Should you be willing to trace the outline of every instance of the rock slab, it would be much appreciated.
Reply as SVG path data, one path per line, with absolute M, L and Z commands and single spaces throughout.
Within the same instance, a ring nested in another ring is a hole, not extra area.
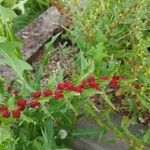
M 67 13 L 66 15 L 62 14 L 61 13 L 56 7 L 51 7 L 45 12 L 41 15 L 32 23 L 27 26 L 23 29 L 17 34 L 19 38 L 23 39 L 23 45 L 21 49 L 22 49 L 23 53 L 23 57 L 25 60 L 29 60 L 48 40 L 55 34 L 64 30 L 63 27 L 69 27 L 70 23 L 70 19 L 67 17 Z

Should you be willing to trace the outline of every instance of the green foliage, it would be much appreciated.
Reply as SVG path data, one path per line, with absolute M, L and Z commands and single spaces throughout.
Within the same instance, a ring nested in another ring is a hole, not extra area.
M 4 23 L 9 22 L 7 21 L 11 21 L 17 16 L 14 11 L 8 8 L 6 8 L 0 5 L 0 20 Z
M 130 132 L 130 126 L 137 124 L 137 118 L 144 113 L 149 112 L 150 108 L 150 68 L 149 53 L 147 49 L 150 40 L 149 35 L 149 11 L 148 13 L 149 4 L 149 0 L 122 0 L 124 1 L 116 0 L 103 1 L 95 0 L 87 0 L 82 8 L 77 0 L 60 2 L 62 4 L 64 3 L 72 15 L 72 23 L 68 38 L 75 42 L 80 51 L 74 57 L 76 69 L 71 77 L 72 81 L 77 85 L 89 75 L 93 74 L 101 85 L 101 91 L 87 89 L 82 93 L 78 93 L 65 91 L 63 100 L 56 100 L 52 97 L 41 97 L 40 100 L 42 107 L 34 109 L 28 107 L 23 112 L 20 119 L 8 118 L 9 119 L 0 118 L 1 123 L 0 134 L 0 150 L 12 149 L 17 150 L 23 149 L 24 150 L 28 149 L 39 150 L 59 149 L 63 150 L 68 144 L 70 139 L 87 136 L 98 136 L 101 140 L 106 131 L 112 131 L 120 138 L 125 138 L 130 141 L 131 146 L 135 148 L 143 146 L 145 144 L 149 144 L 150 136 L 150 131 L 148 130 L 139 135 L 135 135 Z M 29 64 L 21 59 L 21 51 L 18 49 L 19 45 L 15 38 L 14 31 L 18 31 L 49 7 L 48 0 L 30 0 L 18 1 L 0 0 L 0 7 L 0 65 L 9 65 L 15 72 L 17 77 L 14 85 L 21 91 L 17 97 L 5 91 L 4 84 L 4 80 L 0 78 L 0 103 L 7 104 L 10 110 L 14 108 L 17 99 L 26 97 L 30 102 L 31 90 L 41 90 L 47 88 L 55 89 L 57 84 L 63 81 L 64 77 L 64 71 L 59 63 L 57 67 L 58 71 L 51 74 L 46 85 L 42 85 L 40 81 L 44 73 L 44 67 L 48 64 L 48 60 L 51 54 L 52 46 L 61 33 L 53 37 L 51 41 L 45 44 L 45 52 L 41 60 L 39 68 L 35 74 L 30 76 L 26 70 L 30 71 L 32 68 Z M 111 76 L 117 73 L 126 79 L 120 81 L 120 89 L 113 89 L 113 94 L 108 94 L 107 90 L 109 87 L 110 80 L 102 82 L 98 80 L 99 76 L 104 75 Z M 76 128 L 76 122 L 80 115 L 85 117 L 94 119 L 99 126 L 99 129 L 91 128 L 81 130 Z M 119 112 L 122 110 L 129 112 L 128 116 L 124 115 L 119 126 L 113 123 L 111 115 L 115 112 Z M 98 102 L 102 103 L 102 107 L 98 109 L 94 102 L 96 98 L 94 97 L 98 97 Z M 118 108 L 118 103 L 114 96 L 118 94 L 122 96 Z M 139 89 L 134 88 L 133 85 L 136 81 L 140 87 Z M 60 130 L 66 133 L 66 137 L 62 139 Z M 138 98 L 135 101 L 130 98 L 134 95 Z M 140 104 L 140 109 L 135 105 Z M 28 83 L 25 77 L 29 78 Z
M 40 80 L 42 77 L 43 72 L 44 74 L 44 69 L 43 71 L 44 67 L 48 64 L 48 59 L 51 53 L 52 47 L 54 43 L 60 35 L 61 33 L 57 34 L 56 35 L 52 37 L 51 41 L 45 44 L 45 52 L 41 60 L 39 70 L 36 72 L 35 79 L 32 85 L 34 88 L 35 89 L 39 89 L 40 87 Z
M 149 96 L 150 89 L 149 82 L 150 76 L 149 69 L 150 71 L 149 58 L 150 55 L 147 49 L 149 41 L 149 19 L 150 15 L 149 12 L 149 8 L 150 4 L 148 0 L 144 0 L 142 1 L 138 0 L 110 1 L 88 0 L 84 2 L 84 5 L 80 6 L 79 1 L 67 2 L 69 1 L 64 1 L 64 5 L 70 12 L 72 14 L 73 22 L 71 29 L 69 30 L 70 34 L 69 36 L 77 45 L 80 50 L 79 54 L 77 56 L 77 67 L 79 68 L 79 72 L 84 76 L 88 61 L 94 62 L 94 74 L 98 76 L 103 75 L 108 75 L 119 74 L 125 77 L 126 81 L 122 81 L 122 87 L 118 91 L 114 91 L 117 93 L 121 91 L 124 93 L 120 94 L 125 96 L 120 103 L 125 110 L 133 112 L 132 118 L 136 118 L 141 115 L 141 111 L 144 112 L 149 112 L 150 105 Z M 114 102 L 111 102 L 114 96 L 112 95 L 107 95 L 104 90 L 101 94 L 106 103 L 103 111 L 109 112 L 113 112 L 113 109 L 119 111 L 116 107 Z M 132 95 L 137 95 L 137 100 L 141 105 L 142 109 L 137 110 L 135 102 L 130 98 L 128 98 Z M 131 138 L 135 143 L 139 141 L 132 135 L 128 129 L 123 132 L 123 135 L 127 135 L 130 139 Z M 142 87 L 138 90 L 132 87 L 135 81 Z M 112 131 L 118 132 L 114 125 Z M 130 123 L 130 120 L 126 119 L 127 123 Z M 87 72 L 90 72 L 90 66 Z M 102 88 L 106 88 L 104 84 Z M 111 121 L 107 124 L 110 125 Z M 142 144 L 142 141 L 138 142 Z M 81 64 L 78 62 L 82 62 Z
M 56 149 L 54 135 L 53 124 L 51 120 L 51 118 L 50 118 L 46 121 L 45 126 L 45 130 L 43 131 L 42 129 L 42 132 L 44 143 L 42 148 L 43 150 Z
M 27 25 L 35 19 L 43 12 L 47 9 L 48 9 L 49 5 L 47 0 L 25 0 L 23 1 L 19 1 L 16 5 L 15 4 L 13 8 L 17 13 L 18 15 L 13 22 L 13 27 L 15 32 L 17 32 Z M 22 12 L 19 12 L 20 11 Z

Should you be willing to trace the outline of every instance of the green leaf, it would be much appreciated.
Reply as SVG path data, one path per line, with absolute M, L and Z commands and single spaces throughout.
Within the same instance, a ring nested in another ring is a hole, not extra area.
M 2 62 L 1 60 L 0 65 L 7 65 L 11 67 L 16 73 L 17 76 L 22 80 L 24 80 L 23 73 L 26 70 L 32 70 L 32 68 L 29 64 L 22 60 L 18 58 L 15 54 L 15 50 L 19 45 L 19 43 L 17 42 L 4 42 L 6 43 L 1 43 L 0 48 L 0 56 L 2 56 Z
M 3 142 L 7 142 L 5 141 L 11 138 L 11 134 L 9 126 L 7 127 L 1 127 L 0 130 L 0 144 L 2 144 Z
M 113 104 L 110 100 L 108 96 L 106 95 L 105 91 L 102 91 L 101 97 L 102 95 L 102 97 L 106 102 L 107 103 L 115 110 L 116 110 L 115 106 Z
M 8 7 L 6 8 L 11 8 L 15 5 L 18 0 L 3 0 L 3 6 Z
M 36 124 L 36 122 L 29 117 L 22 113 L 21 118 L 22 120 L 28 122 L 26 123 L 31 123 Z M 21 123 L 20 122 L 20 124 L 21 124 Z
M 25 12 L 25 4 L 26 4 L 28 0 L 21 0 L 23 1 L 19 1 L 19 3 L 13 6 L 13 9 L 17 9 L 16 8 L 20 10 L 21 10 L 22 14 L 26 13 Z
M 89 97 L 93 96 L 97 94 L 101 94 L 99 93 L 101 92 L 93 89 L 87 89 L 89 90 L 85 90 L 84 95 L 88 95 Z
M 106 130 L 105 126 L 101 126 L 99 132 L 99 140 L 103 140 L 102 139 L 106 132 Z
M 63 79 L 63 74 L 64 70 L 63 69 L 60 65 L 60 64 L 57 65 L 58 69 L 57 80 L 57 82 L 61 82 Z
M 148 129 L 146 133 L 144 135 L 143 139 L 145 143 L 150 144 L 149 142 L 150 140 L 150 129 Z
M 7 39 L 6 37 L 0 36 L 0 43 L 4 43 Z
M 53 122 L 52 121 L 49 117 L 45 122 L 45 127 L 43 132 L 43 128 L 42 131 L 42 132 L 44 143 L 42 149 L 43 150 L 55 150 L 56 148 L 56 146 L 54 136 Z
M 137 94 L 138 99 L 143 106 L 149 110 L 150 110 L 150 105 L 148 101 L 149 98 L 147 96 L 147 98 L 144 96 L 140 96 L 142 95 Z
M 44 105 L 42 108 L 43 112 L 48 116 L 46 117 L 49 117 L 54 120 L 55 120 L 55 119 L 50 112 Z
M 41 150 L 42 149 L 42 145 L 41 144 L 38 140 L 39 139 L 35 139 L 33 142 L 33 147 L 37 150 Z
M 54 89 L 57 83 L 57 78 L 56 80 L 57 76 L 55 72 L 54 72 L 49 76 L 48 83 L 48 87 L 52 88 L 53 89 Z
M 8 8 L 6 8 L 0 5 L 0 19 L 1 19 L 3 23 L 5 23 L 9 21 L 11 21 L 17 16 L 16 13 L 12 10 Z
M 43 67 L 44 66 L 40 65 L 39 70 L 36 72 L 35 77 L 35 78 L 32 85 L 35 90 L 38 89 L 40 89 L 41 84 L 40 83 L 43 73 Z
M 59 111 L 60 109 L 60 107 L 61 109 L 64 104 L 64 101 L 57 101 L 57 103 L 54 101 L 55 102 L 51 101 L 51 106 L 47 108 L 50 113 Z
M 87 69 L 88 65 L 87 66 L 87 62 L 84 56 L 82 51 L 80 51 L 80 59 L 81 71 L 85 71 L 83 70 Z
M 51 53 L 52 47 L 54 43 L 61 34 L 63 32 L 61 32 L 52 37 L 51 41 L 47 43 L 46 42 L 45 49 L 46 49 L 44 55 L 42 59 L 41 63 L 44 67 L 48 62 L 48 58 L 49 59 Z

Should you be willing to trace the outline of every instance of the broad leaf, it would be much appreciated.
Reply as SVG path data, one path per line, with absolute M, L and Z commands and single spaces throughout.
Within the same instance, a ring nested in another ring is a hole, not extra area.
M 15 54 L 15 50 L 19 45 L 19 43 L 17 42 L 4 42 L 6 43 L 1 43 L 0 48 L 0 59 L 1 57 L 0 65 L 7 65 L 11 67 L 16 73 L 17 76 L 22 80 L 24 80 L 23 76 L 23 72 L 26 70 L 32 70 L 32 68 L 29 64 L 22 60 L 18 58 Z
M 5 23 L 9 21 L 11 21 L 17 16 L 14 11 L 8 8 L 6 8 L 0 5 L 0 19 Z

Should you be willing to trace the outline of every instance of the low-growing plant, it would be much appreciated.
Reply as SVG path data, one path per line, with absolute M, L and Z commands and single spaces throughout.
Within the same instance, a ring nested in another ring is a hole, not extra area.
M 44 72 L 44 68 L 48 62 L 54 42 L 59 37 L 61 33 L 53 37 L 45 46 L 46 50 L 41 60 L 40 65 L 35 74 L 30 71 L 32 68 L 28 63 L 22 60 L 21 52 L 18 47 L 20 43 L 16 38 L 12 26 L 12 20 L 16 17 L 16 13 L 12 9 L 5 7 L 9 5 L 0 6 L 0 51 L 0 65 L 8 65 L 16 72 L 16 79 L 12 85 L 6 85 L 4 79 L 0 79 L 0 142 L 0 150 L 11 149 L 18 150 L 22 149 L 45 150 L 64 149 L 64 147 L 69 147 L 70 140 L 84 136 L 99 136 L 101 140 L 106 131 L 113 131 L 119 138 L 126 139 L 130 144 L 132 149 L 143 149 L 149 145 L 150 137 L 150 133 L 149 129 L 142 131 L 139 135 L 135 135 L 129 130 L 130 126 L 137 124 L 139 119 L 144 119 L 144 114 L 149 114 L 150 103 L 149 99 L 150 81 L 150 74 L 149 53 L 147 50 L 149 38 L 149 33 L 145 33 L 148 29 L 148 0 L 141 1 L 137 0 L 133 1 L 129 0 L 123 1 L 107 1 L 87 0 L 81 8 L 79 1 L 60 1 L 59 5 L 62 7 L 64 3 L 72 15 L 72 27 L 67 31 L 68 36 L 76 45 L 79 51 L 74 58 L 76 69 L 70 79 L 64 79 L 64 75 L 63 70 L 58 63 L 58 71 L 51 74 L 48 80 L 45 84 L 41 84 L 41 80 Z M 99 127 L 98 129 L 94 128 L 83 130 L 79 130 L 76 125 L 77 120 L 81 117 L 91 118 L 95 120 Z M 111 116 L 115 113 L 122 113 L 122 120 L 119 127 L 114 124 Z M 43 1 L 37 1 L 39 2 L 36 8 L 43 10 L 49 5 Z M 32 9 L 33 5 L 33 1 L 29 1 L 27 6 Z M 101 109 L 96 105 L 101 102 Z
M 68 30 L 70 34 L 69 38 L 76 43 L 80 51 L 79 55 L 77 57 L 77 65 L 79 65 L 78 58 L 80 57 L 81 62 L 79 70 L 79 74 L 86 74 L 90 69 L 85 67 L 87 63 L 91 62 L 93 67 L 90 67 L 93 72 L 96 76 L 105 75 L 111 76 L 114 74 L 119 74 L 125 78 L 121 83 L 122 87 L 121 87 L 115 91 L 115 96 L 122 99 L 121 101 L 117 102 L 111 102 L 115 105 L 115 109 L 119 112 L 125 110 L 130 113 L 127 116 L 123 117 L 122 124 L 122 128 L 125 128 L 122 134 L 128 136 L 131 141 L 135 139 L 128 129 L 133 122 L 136 124 L 138 119 L 142 117 L 144 113 L 149 113 L 150 103 L 149 99 L 150 81 L 149 66 L 150 68 L 149 59 L 150 54 L 148 50 L 149 32 L 149 1 L 145 0 L 141 1 L 138 0 L 134 1 L 129 0 L 123 1 L 112 1 L 86 0 L 88 1 L 83 1 L 83 5 L 80 5 L 80 1 L 72 1 L 74 2 L 62 1 L 62 2 L 72 15 L 73 23 L 71 29 Z M 142 142 L 148 143 L 148 140 L 150 136 L 148 129 L 143 137 L 138 139 Z M 114 111 L 110 103 L 106 103 L 107 106 L 103 111 L 109 114 Z M 113 124 L 109 120 L 108 125 L 112 125 L 112 129 L 115 133 L 117 130 Z M 108 101 L 113 101 L 113 95 L 105 97 Z M 116 86 L 116 82 L 112 82 L 112 86 Z M 118 106 L 114 103 L 119 103 L 119 106 Z M 145 140 L 145 135 L 147 138 L 147 142 Z M 82 59 L 84 55 L 85 59 Z M 128 126 L 124 126 L 125 123 Z

